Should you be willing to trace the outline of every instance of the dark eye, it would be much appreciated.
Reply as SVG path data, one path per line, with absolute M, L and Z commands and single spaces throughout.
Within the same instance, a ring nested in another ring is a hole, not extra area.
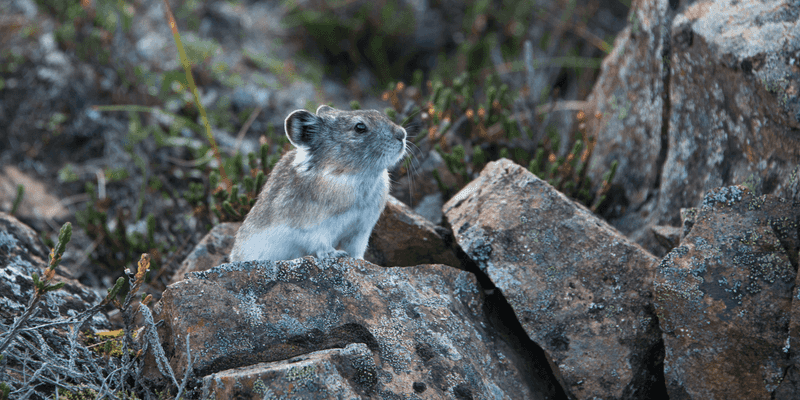
M 367 128 L 365 124 L 361 122 L 360 122 L 355 125 L 355 131 L 358 133 L 363 133 L 367 132 Z

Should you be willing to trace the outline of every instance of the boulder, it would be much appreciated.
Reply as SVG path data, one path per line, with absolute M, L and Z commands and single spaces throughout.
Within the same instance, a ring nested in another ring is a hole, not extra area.
M 555 386 L 540 377 L 548 374 L 548 365 L 530 366 L 520 359 L 503 340 L 496 336 L 483 312 L 482 292 L 471 273 L 440 265 L 428 265 L 406 268 L 382 268 L 364 261 L 350 258 L 318 260 L 312 256 L 293 260 L 274 262 L 264 261 L 223 264 L 204 272 L 189 274 L 189 278 L 168 286 L 157 309 L 164 323 L 158 332 L 175 374 L 182 377 L 190 363 L 196 377 L 203 377 L 208 393 L 222 386 L 209 376 L 234 368 L 272 362 L 269 366 L 252 367 L 247 374 L 269 374 L 275 379 L 280 373 L 273 371 L 292 371 L 293 358 L 306 355 L 317 361 L 293 366 L 316 371 L 333 353 L 310 355 L 316 352 L 361 343 L 372 353 L 376 370 L 374 380 L 364 373 L 352 379 L 352 373 L 338 367 L 328 377 L 332 380 L 346 378 L 354 390 L 372 393 L 380 398 L 412 395 L 425 388 L 423 397 L 432 399 L 483 398 L 544 399 L 556 392 Z M 288 396 L 300 396 L 304 389 L 296 385 L 284 392 Z M 151 361 L 149 376 L 159 375 Z M 229 371 L 217 376 L 233 376 L 241 372 Z M 326 377 L 307 378 L 317 383 Z M 289 364 L 273 364 L 283 359 Z
M 628 27 L 617 36 L 613 52 L 603 61 L 601 74 L 587 102 L 587 134 L 597 138 L 588 174 L 598 183 L 614 159 L 619 165 L 614 181 L 618 200 L 604 213 L 618 229 L 657 255 L 664 254 L 650 228 L 657 225 L 680 226 L 679 208 L 698 206 L 707 190 L 721 186 L 746 183 L 759 193 L 774 193 L 787 198 L 800 199 L 798 176 L 800 169 L 800 89 L 798 4 L 787 0 L 751 1 L 725 0 L 689 3 L 663 0 L 642 0 L 632 2 Z
M 783 382 L 791 366 L 796 379 L 798 352 L 798 319 L 800 315 L 797 279 L 800 215 L 800 205 L 769 195 L 755 196 L 743 185 L 714 189 L 706 195 L 688 235 L 660 263 L 655 283 L 655 305 L 664 334 L 665 350 L 665 376 L 670 399 L 741 399 L 797 398 L 797 382 Z M 785 383 L 794 387 L 784 387 L 780 393 L 790 397 L 776 396 L 776 390 Z
M 492 281 L 507 299 L 530 338 L 544 349 L 553 364 L 556 376 L 569 397 L 579 399 L 643 399 L 658 395 L 662 357 L 661 335 L 652 306 L 651 282 L 654 276 L 657 259 L 579 204 L 575 203 L 525 169 L 505 159 L 488 164 L 478 178 L 465 187 L 445 205 L 444 212 L 452 227 L 457 243 Z

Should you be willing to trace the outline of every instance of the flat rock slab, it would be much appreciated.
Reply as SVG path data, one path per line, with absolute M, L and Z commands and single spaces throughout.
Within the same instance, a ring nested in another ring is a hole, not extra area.
M 18 210 L 18 215 L 22 215 L 28 218 L 65 220 L 71 216 L 70 211 L 61 203 L 61 199 L 51 193 L 50 189 L 46 184 L 27 174 L 12 165 L 4 165 L 0 172 L 0 209 L 11 210 L 14 202 L 17 197 L 17 186 L 22 185 L 24 189 L 23 197 Z
M 773 196 L 753 196 L 743 185 L 714 189 L 706 195 L 702 206 L 697 212 L 690 233 L 660 262 L 655 286 L 656 306 L 662 326 L 666 350 L 665 363 L 665 376 L 670 399 L 768 399 L 778 389 L 797 355 L 798 338 L 796 329 L 790 335 L 790 325 L 796 327 L 800 313 L 796 304 L 792 315 L 792 302 L 797 303 L 797 272 L 798 230 L 800 223 L 800 206 Z M 799 398 L 796 390 L 791 397 L 776 396 L 771 398 Z
M 264 399 L 293 398 L 311 400 L 339 398 L 344 399 L 357 399 L 371 391 L 377 383 L 377 368 L 373 359 L 373 352 L 363 343 L 353 343 L 342 349 L 323 350 L 287 360 L 260 364 L 223 371 L 206 376 L 203 380 L 203 399 L 215 399 L 260 400 Z M 423 386 L 417 385 L 418 392 L 424 392 Z
M 187 365 L 186 338 L 190 340 L 192 365 L 196 377 L 201 377 L 233 368 L 288 359 L 326 349 L 343 348 L 352 343 L 362 343 L 373 353 L 377 369 L 377 382 L 357 389 L 379 396 L 412 396 L 425 386 L 424 398 L 436 399 L 469 398 L 548 399 L 555 390 L 539 379 L 536 373 L 523 373 L 515 361 L 519 358 L 501 339 L 495 337 L 482 310 L 482 293 L 471 273 L 440 265 L 399 268 L 385 268 L 350 258 L 317 260 L 311 256 L 294 260 L 276 262 L 262 261 L 224 264 L 204 272 L 188 274 L 190 278 L 168 286 L 158 308 L 164 324 L 158 331 L 177 376 L 182 376 Z
M 650 397 L 659 378 L 661 335 L 652 306 L 651 286 L 657 260 L 593 214 L 523 168 L 505 159 L 488 164 L 479 177 L 445 204 L 444 211 L 451 224 L 458 243 L 500 289 L 512 307 L 530 338 L 544 349 L 557 368 L 556 375 L 569 396 L 580 399 L 641 399 Z

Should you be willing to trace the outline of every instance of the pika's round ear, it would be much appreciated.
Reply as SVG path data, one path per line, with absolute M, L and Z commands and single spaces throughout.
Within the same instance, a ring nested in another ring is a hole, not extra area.
M 285 119 L 285 132 L 290 142 L 296 147 L 305 147 L 309 146 L 314 137 L 319 131 L 321 120 L 320 118 L 306 110 L 295 110 Z
M 335 110 L 335 109 L 329 106 L 325 105 L 320 105 L 316 111 L 317 116 L 318 115 L 320 115 L 324 113 L 329 113 Z

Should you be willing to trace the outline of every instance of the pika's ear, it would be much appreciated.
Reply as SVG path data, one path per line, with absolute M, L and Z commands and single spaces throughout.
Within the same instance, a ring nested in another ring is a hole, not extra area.
M 318 115 L 320 115 L 323 113 L 329 113 L 335 110 L 335 109 L 329 106 L 325 105 L 320 105 L 316 111 L 317 116 Z
M 313 140 L 314 136 L 320 131 L 321 118 L 305 110 L 296 110 L 289 115 L 285 121 L 285 132 L 290 142 L 296 147 L 308 147 Z

